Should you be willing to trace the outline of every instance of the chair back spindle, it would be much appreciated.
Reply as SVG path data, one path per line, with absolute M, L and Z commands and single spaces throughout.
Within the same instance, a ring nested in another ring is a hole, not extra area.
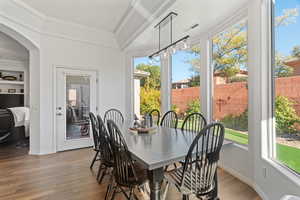
M 177 114 L 173 111 L 168 111 L 167 114 L 166 112 L 162 118 L 160 125 L 163 127 L 174 128 L 176 129 L 177 127 L 178 122 L 178 118 Z
M 156 125 L 158 126 L 160 121 L 160 111 L 156 109 L 155 109 L 151 111 L 150 111 L 148 115 L 149 115 L 150 119 L 150 124 L 151 126 Z
M 95 116 L 91 111 L 89 114 L 89 115 L 91 123 L 92 129 L 93 139 L 94 143 L 94 147 L 96 150 L 99 146 L 99 124 L 96 117 Z
M 217 169 L 217 164 L 219 157 L 220 152 L 224 139 L 224 126 L 219 123 L 214 123 L 205 127 L 195 138 L 190 148 L 186 157 L 185 162 L 183 167 L 181 183 L 180 187 L 188 194 L 192 193 L 199 197 L 209 193 L 215 188 L 215 176 Z M 190 183 L 188 185 L 185 183 Z
M 132 177 L 137 181 L 137 175 L 134 169 L 133 160 L 125 142 L 124 138 L 115 122 L 112 120 L 108 120 L 107 122 L 107 126 L 110 134 L 111 144 L 113 152 L 114 162 L 114 173 L 115 181 L 120 185 L 127 186 L 129 182 L 130 182 Z
M 105 125 L 100 115 L 97 115 L 97 117 L 99 124 L 99 148 L 101 156 L 101 158 L 102 162 L 106 164 L 108 166 L 112 165 L 113 160 L 113 156 L 112 149 L 110 143 L 110 137 L 107 130 Z
M 118 125 L 122 125 L 124 122 L 124 118 L 122 114 L 119 110 L 112 108 L 114 109 L 111 109 L 105 112 L 104 118 L 104 122 L 107 123 L 108 120 L 112 120 Z
M 185 118 L 185 119 L 181 127 L 182 131 L 190 131 L 198 133 L 204 128 L 207 124 L 205 117 L 200 113 L 193 113 L 189 115 Z

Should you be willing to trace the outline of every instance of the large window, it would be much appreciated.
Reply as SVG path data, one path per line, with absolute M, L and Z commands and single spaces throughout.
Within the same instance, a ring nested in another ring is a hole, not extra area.
M 179 118 L 179 122 L 178 127 L 181 127 L 184 119 L 187 115 L 196 112 L 200 112 L 200 72 L 199 74 L 200 66 L 200 47 L 194 47 L 188 50 L 181 50 L 172 55 L 172 86 L 171 103 L 172 109 L 177 113 Z
M 226 128 L 225 138 L 244 145 L 248 144 L 248 81 L 247 83 L 248 76 L 247 59 L 248 55 L 247 46 L 247 21 L 244 20 L 232 26 L 220 33 L 216 35 L 212 38 L 212 44 L 213 90 L 213 120 L 222 122 Z
M 160 60 L 158 56 L 153 59 L 149 59 L 148 57 L 140 57 L 134 59 L 134 98 L 134 113 L 138 116 L 143 115 L 149 112 L 154 109 L 160 110 L 161 101 L 160 100 L 161 77 L 160 74 L 161 71 L 160 66 Z
M 300 36 L 300 18 L 299 16 L 300 0 L 276 0 L 274 11 L 274 42 L 275 46 L 273 48 L 274 53 L 273 60 L 274 66 L 273 64 L 274 102 L 274 109 L 276 132 L 276 159 L 285 165 L 297 172 L 300 173 Z

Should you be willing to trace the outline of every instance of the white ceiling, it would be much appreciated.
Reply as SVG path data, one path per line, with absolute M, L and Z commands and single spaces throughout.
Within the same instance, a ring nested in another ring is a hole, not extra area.
M 93 28 L 114 32 L 116 28 L 124 17 L 124 16 L 130 9 L 132 0 L 21 0 L 26 4 L 36 10 L 45 15 L 49 17 L 53 17 L 58 19 L 83 25 Z
M 175 19 L 173 23 L 173 28 L 174 32 L 173 41 L 188 34 L 193 36 L 206 31 L 222 19 L 226 20 L 226 17 L 232 15 L 240 8 L 248 2 L 248 0 L 177 0 L 167 11 L 141 34 L 135 40 L 126 50 L 146 49 L 157 48 L 158 38 L 158 31 L 153 28 L 155 24 L 171 11 L 178 13 L 178 15 Z M 161 32 L 162 36 L 163 43 L 169 42 L 169 27 L 165 27 Z M 196 28 L 190 31 L 190 27 L 196 23 L 200 25 Z M 168 41 L 164 40 L 163 39 L 168 37 Z

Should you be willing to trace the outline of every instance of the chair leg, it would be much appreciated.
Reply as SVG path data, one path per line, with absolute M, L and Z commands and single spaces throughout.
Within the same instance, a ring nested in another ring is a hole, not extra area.
M 98 169 L 97 178 L 98 183 L 99 183 L 99 179 L 101 174 L 102 169 L 103 171 L 102 165 L 103 167 L 102 163 L 101 163 Z
M 97 183 L 101 184 L 105 175 L 106 175 L 107 169 L 107 168 L 106 166 L 103 170 L 100 180 L 98 178 L 99 182 Z
M 108 197 L 111 191 L 111 186 L 112 188 L 111 182 L 107 187 L 106 193 L 105 196 L 105 200 L 107 200 Z
M 181 199 L 185 200 L 189 200 L 189 196 L 187 195 L 183 195 L 183 198 Z
M 116 193 L 116 191 L 117 187 L 115 185 L 112 189 L 112 195 L 111 200 L 114 200 Z
M 98 156 L 99 152 L 100 151 L 97 151 L 94 157 L 90 166 L 90 169 L 92 169 L 95 162 Z

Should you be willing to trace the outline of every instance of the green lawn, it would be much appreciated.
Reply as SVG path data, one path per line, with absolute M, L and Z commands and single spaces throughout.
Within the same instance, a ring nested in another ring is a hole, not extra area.
M 299 173 L 300 173 L 300 149 L 280 144 L 277 144 L 277 159 L 292 169 Z M 248 134 L 243 133 L 238 131 L 226 128 L 225 133 L 225 138 L 227 139 L 243 145 L 247 145 L 248 143 Z M 182 124 L 183 124 L 183 120 L 179 120 L 177 128 L 181 128 Z
M 284 145 L 280 144 L 277 144 L 277 159 L 297 172 L 300 173 L 300 149 Z M 225 138 L 241 144 L 248 144 L 248 135 L 242 133 L 231 129 L 226 129 L 225 134 Z

